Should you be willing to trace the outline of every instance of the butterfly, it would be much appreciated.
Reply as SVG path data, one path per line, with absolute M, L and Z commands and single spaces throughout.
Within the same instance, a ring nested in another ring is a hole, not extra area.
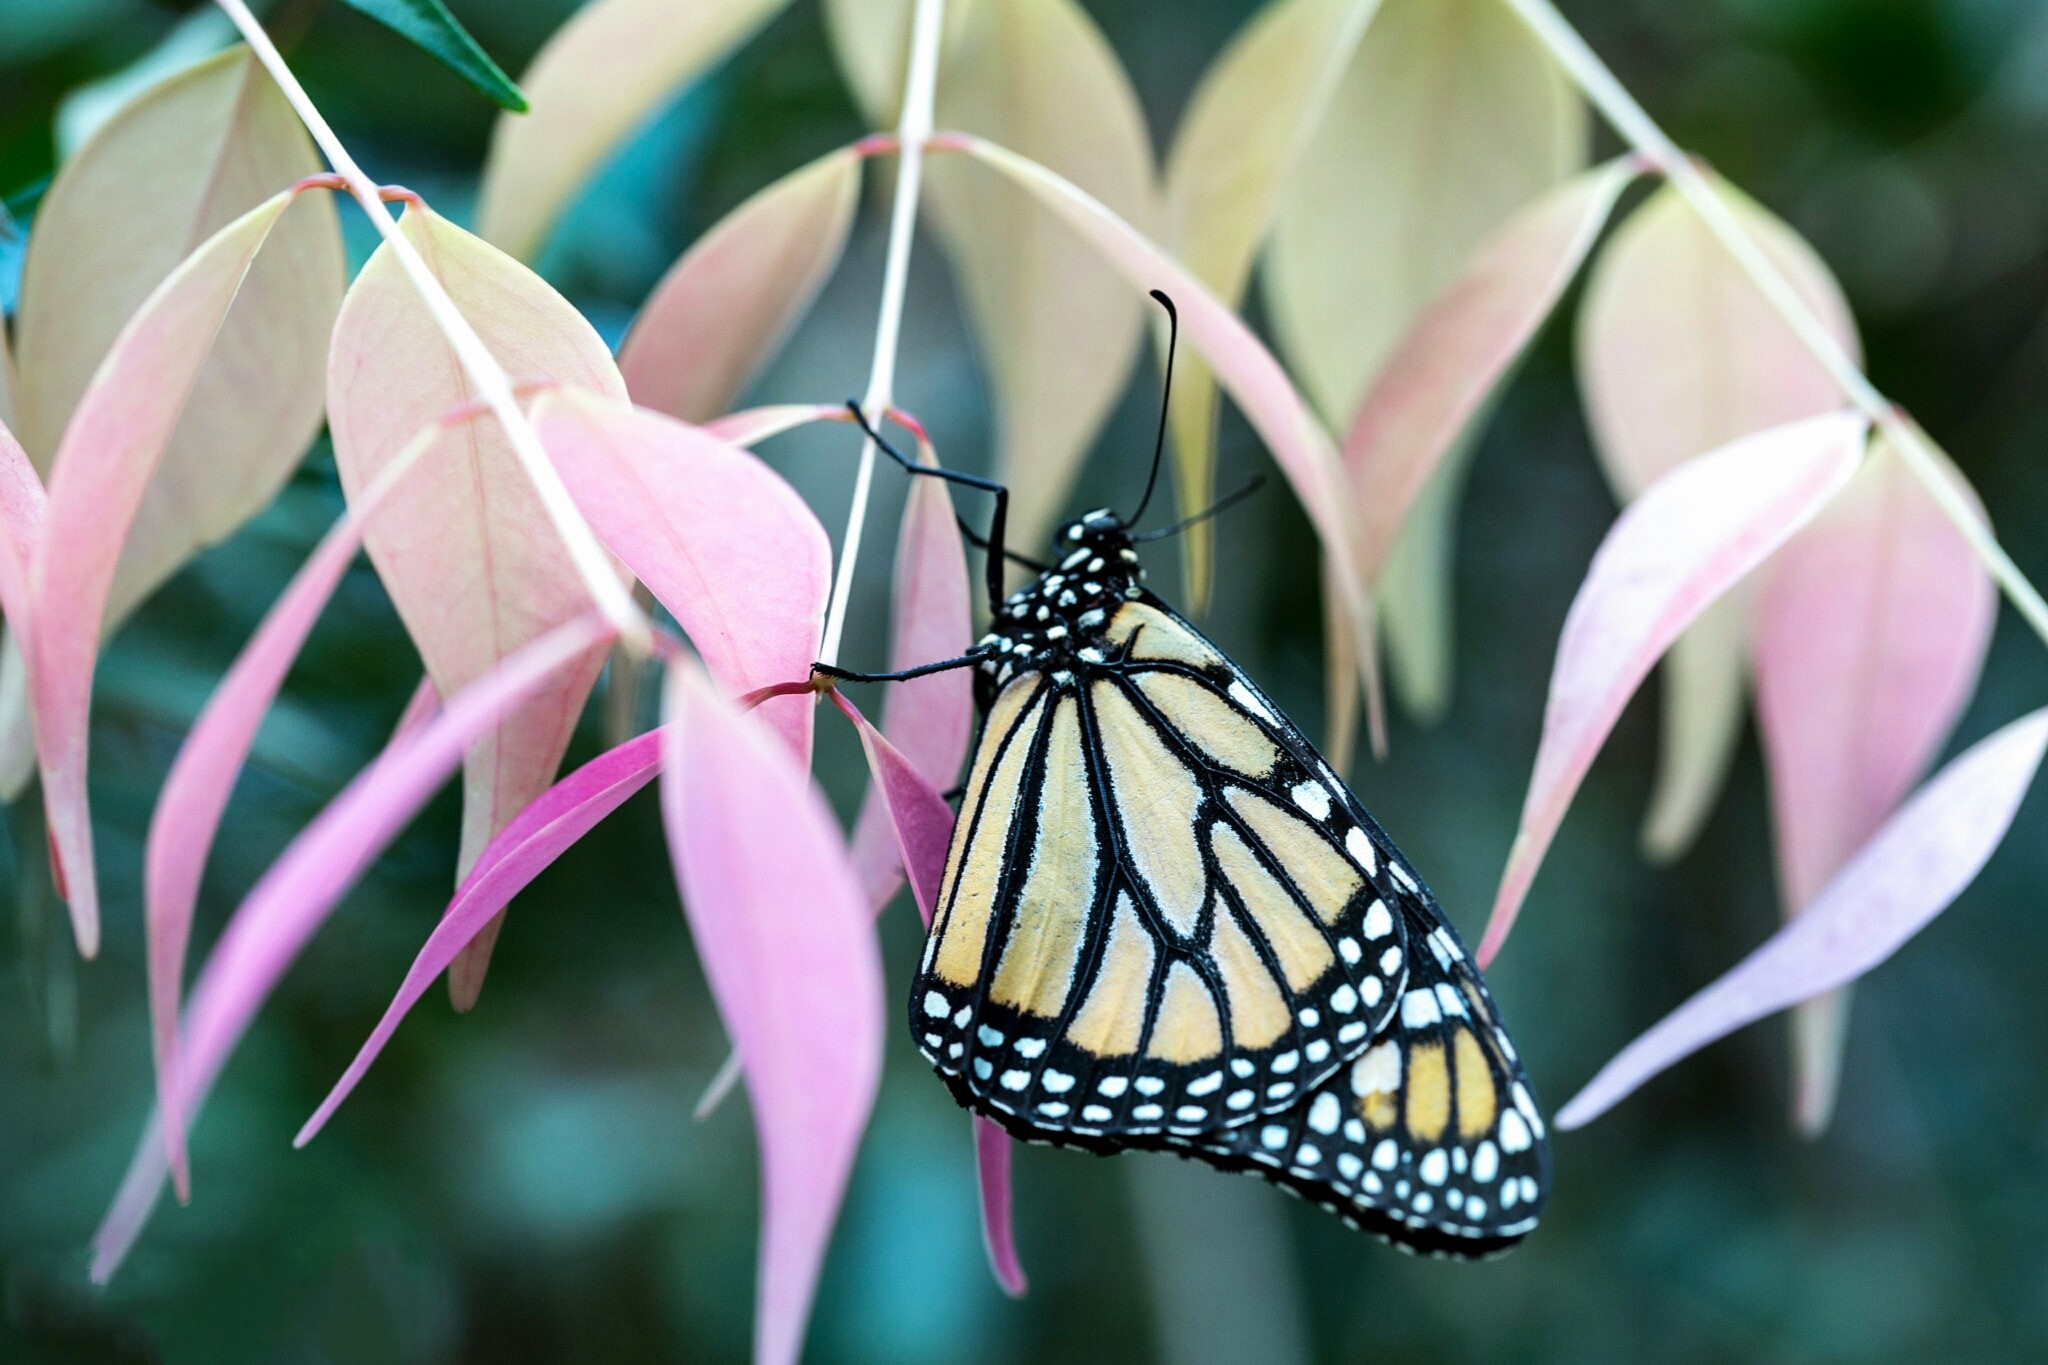
M 1177 531 L 1134 533 L 1130 520 L 1103 509 L 1068 524 L 1034 582 L 1001 596 L 1003 490 L 963 474 L 998 497 L 987 545 L 992 626 L 969 654 L 906 673 L 972 665 L 983 722 L 908 1014 L 916 1044 L 959 1101 L 1022 1139 L 1100 1151 L 1161 1150 L 1263 1177 L 1410 1251 L 1477 1257 L 1507 1248 L 1533 1229 L 1549 1192 L 1546 1127 L 1483 977 L 1426 886 L 1332 768 L 1246 673 L 1145 585 L 1138 543 Z

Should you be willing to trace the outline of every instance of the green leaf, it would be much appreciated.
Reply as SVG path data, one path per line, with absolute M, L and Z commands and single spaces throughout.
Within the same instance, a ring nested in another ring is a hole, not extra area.
M 439 0 L 342 0 L 352 8 L 379 21 L 459 74 L 501 107 L 516 113 L 527 113 L 530 105 L 520 90 Z

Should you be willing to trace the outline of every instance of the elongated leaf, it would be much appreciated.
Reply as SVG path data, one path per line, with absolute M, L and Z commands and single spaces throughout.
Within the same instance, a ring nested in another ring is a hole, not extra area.
M 817 652 L 830 582 L 830 546 L 824 530 L 797 492 L 756 456 L 673 419 L 571 391 L 548 394 L 535 406 L 535 425 L 577 503 L 602 540 L 627 563 L 682 626 L 714 678 L 733 696 L 807 676 Z M 810 695 L 773 699 L 761 707 L 761 717 L 782 735 L 799 763 L 808 767 L 814 710 Z
M 1659 658 L 1696 618 L 1817 513 L 1853 474 L 1861 454 L 1866 423 L 1856 414 L 1839 413 L 1774 428 L 1687 463 L 1660 480 L 1628 507 L 1606 536 L 1567 615 L 1550 684 L 1541 742 L 1516 837 L 1478 955 L 1483 967 L 1503 944 L 1570 800 L 1627 702 Z
M 837 690 L 831 694 L 834 703 L 856 726 L 866 755 L 879 810 L 893 837 L 909 876 L 919 913 L 929 931 L 937 905 L 955 819 L 952 810 L 935 786 Z M 1021 1298 L 1028 1286 L 1014 1242 L 1010 1177 L 1011 1140 L 1001 1127 L 976 1115 L 974 1126 L 984 1237 L 992 1273 L 1007 1294 Z
M 11 629 L 26 632 L 26 624 L 33 610 L 30 569 L 47 517 L 47 495 L 27 454 L 4 422 L 0 422 L 0 607 Z
M 972 642 L 971 588 L 966 557 L 945 482 L 934 478 L 912 478 L 899 532 L 892 586 L 894 616 L 889 669 L 905 669 L 962 654 Z M 974 712 L 971 669 L 957 669 L 886 685 L 881 730 L 924 780 L 942 792 L 957 779 L 972 735 Z M 891 836 L 887 795 L 878 776 L 856 821 L 852 852 L 872 902 L 879 909 L 899 886 L 905 863 Z M 928 466 L 938 464 L 928 442 L 920 439 L 920 456 Z
M 708 421 L 702 428 L 711 436 L 734 445 L 750 447 L 775 436 L 813 422 L 829 420 L 847 420 L 846 408 L 839 405 L 781 404 L 745 410 Z
M 336 1085 L 293 1140 L 296 1147 L 310 1142 L 358 1085 L 411 1008 L 469 944 L 521 890 L 606 817 L 655 778 L 661 765 L 662 731 L 644 733 L 586 763 L 536 799 L 494 838 L 443 914 L 409 970 L 393 1002 Z
M 1579 331 L 1581 384 L 1598 454 L 1617 495 L 1625 501 L 1686 460 L 1751 433 L 1832 410 L 1842 403 L 1837 387 L 1689 206 L 1665 188 L 1624 224 L 1592 273 Z M 1645 850 L 1658 859 L 1674 858 L 1690 846 L 1719 796 L 1740 729 L 1746 665 L 1741 607 L 1730 605 L 1676 646 L 1666 674 L 1665 753 L 1645 825 Z M 1725 184 L 1716 185 L 1747 229 L 1852 357 L 1859 350 L 1855 328 L 1838 286 L 1813 251 L 1787 226 Z
M 1181 119 L 1163 172 L 1163 244 L 1227 303 L 1238 304 L 1289 181 L 1380 0 L 1281 0 L 1258 10 L 1204 74 Z M 1212 500 L 1216 413 L 1215 381 L 1199 358 L 1190 358 L 1176 377 L 1171 412 L 1181 515 L 1198 512 Z M 1192 525 L 1182 538 L 1191 607 L 1199 610 L 1207 595 L 1212 525 Z
M 1613 161 L 1563 184 L 1510 218 L 1405 334 L 1360 405 L 1342 449 L 1357 499 L 1366 573 L 1371 581 L 1384 570 L 1396 537 L 1428 481 L 1561 296 L 1602 230 L 1620 193 L 1639 171 L 1631 159 Z
M 1848 984 L 1884 961 L 1944 909 L 1971 883 L 2003 838 L 2048 746 L 2048 711 L 2038 711 L 2007 725 L 1948 764 L 1881 828 L 1803 911 L 1756 951 L 1618 1054 L 1557 1115 L 1559 1127 L 1576 1128 L 1592 1121 L 1659 1072 L 1748 1023 Z
M 527 113 L 528 102 L 511 80 L 439 0 L 343 0 L 349 6 L 381 22 L 462 77 L 499 106 L 514 113 Z
M 500 428 L 479 422 L 456 458 L 435 461 L 366 533 L 365 546 L 441 695 L 453 695 L 519 648 L 578 616 L 589 607 L 588 593 Z M 335 330 L 329 372 L 329 409 L 336 461 L 345 491 L 354 499 L 424 426 L 471 396 L 467 378 L 386 245 L 371 257 L 351 288 Z M 417 203 L 407 209 L 400 226 L 515 382 L 543 381 L 622 398 L 625 388 L 607 347 L 580 314 L 531 271 Z M 481 743 L 465 765 L 464 821 L 457 878 L 467 873 L 492 835 L 553 780 L 580 710 L 603 664 L 595 652 L 577 668 L 564 670 L 531 704 Z M 458 1009 L 474 1003 L 496 934 L 484 934 L 449 979 Z
M 687 917 L 716 1002 L 743 1063 L 761 1149 L 764 1195 L 754 1358 L 763 1365 L 792 1365 L 799 1354 L 816 1278 L 879 1080 L 884 1012 L 881 961 L 870 918 L 845 842 L 822 796 L 774 732 L 724 699 L 700 670 L 673 663 L 667 687 L 662 791 L 664 818 Z
M 1331 98 L 1282 200 L 1263 269 L 1264 296 L 1275 336 L 1306 392 L 1333 429 L 1347 428 L 1368 389 L 1420 311 L 1449 285 L 1483 243 L 1512 213 L 1585 164 L 1587 135 L 1584 105 L 1537 41 L 1498 0 L 1385 0 Z M 1382 592 L 1410 591 L 1404 615 L 1417 618 L 1447 608 L 1453 498 L 1439 494 L 1420 505 L 1437 519 L 1427 525 L 1415 517 L 1391 554 L 1406 561 Z M 1402 700 L 1424 715 L 1449 691 L 1448 651 L 1403 661 L 1400 676 L 1421 682 L 1420 695 L 1404 692 Z M 1390 650 L 1450 638 L 1447 626 L 1389 634 Z
M 361 545 L 364 528 L 422 458 L 428 458 L 484 414 L 472 406 L 446 417 L 419 434 L 358 498 L 307 559 L 207 702 L 173 763 L 153 812 L 145 849 L 145 920 L 149 993 L 158 1096 L 173 1183 L 181 1201 L 190 1196 L 183 1140 L 186 1118 L 179 1104 L 177 1033 L 185 959 L 201 879 L 234 784 L 264 719 L 313 627 Z M 418 691 L 387 752 L 403 752 L 403 742 L 430 714 L 439 699 L 428 686 Z
M 620 353 L 620 366 L 635 403 L 686 421 L 703 422 L 724 412 L 758 368 L 770 358 L 805 313 L 842 254 L 857 204 L 862 172 L 861 157 L 843 149 L 797 169 L 747 200 L 707 233 L 670 270 L 643 307 Z
M 1786 545 L 1763 576 L 1754 617 L 1757 712 L 1770 778 L 1783 909 L 1798 914 L 1882 824 L 1935 757 L 1974 690 L 1989 647 L 1997 592 L 1982 563 L 1900 458 L 1880 439 L 1857 477 L 1819 518 Z M 1817 1000 L 1802 1006 L 1804 1044 L 1795 1054 L 1795 1118 L 1811 1134 L 1826 1126 L 1846 1001 Z
M 460 763 L 466 750 L 552 678 L 609 640 L 609 627 L 593 612 L 557 629 L 513 655 L 499 668 L 447 702 L 441 713 L 389 755 L 366 768 L 287 849 L 238 908 L 202 971 L 184 1021 L 176 1080 L 178 1108 L 191 1119 L 262 1002 L 342 896 Z M 104 1284 L 118 1268 L 157 1200 L 167 1174 L 166 1143 L 153 1117 L 115 1202 L 94 1238 L 93 1279 Z
M 539 53 L 520 81 L 532 108 L 524 117 L 501 116 L 495 127 L 479 193 L 478 221 L 481 235 L 515 257 L 530 258 L 539 249 L 567 202 L 597 167 L 670 96 L 722 60 L 788 4 L 786 0 L 701 0 L 682 6 L 667 0 L 596 0 L 581 7 Z
M 323 165 L 283 96 L 245 50 L 237 47 L 151 88 L 117 114 L 59 173 L 39 211 L 25 256 L 17 334 L 22 391 L 20 439 L 47 479 L 72 414 L 129 319 L 177 266 L 217 232 Z M 321 424 L 323 361 L 345 279 L 337 217 L 328 195 L 310 195 L 279 222 L 219 329 L 129 535 L 104 624 L 109 631 L 198 549 L 224 539 L 272 500 Z
M 35 596 L 27 661 L 34 728 L 53 849 L 82 955 L 93 957 L 98 947 L 98 902 L 86 779 L 90 695 L 103 622 L 126 533 L 201 365 L 252 260 L 294 195 L 286 190 L 221 230 L 164 281 L 123 330 L 79 404 L 64 434 L 53 472 L 44 533 L 35 546 L 31 574 Z
M 968 165 L 936 160 L 927 165 L 925 193 L 952 265 L 993 391 L 1001 475 L 1011 489 L 1011 531 L 1016 544 L 1031 547 L 1044 542 L 1070 491 L 1082 458 L 1126 382 L 1141 339 L 1145 302 L 1116 286 L 1115 272 L 1095 257 L 1058 215 L 1009 184 L 992 184 Z M 939 72 L 934 116 L 938 127 L 977 133 L 1051 168 L 1147 233 L 1157 219 L 1152 150 L 1141 107 L 1114 51 L 1076 0 L 973 0 L 950 33 Z
M 1358 647 L 1356 659 L 1375 721 L 1379 713 L 1371 606 L 1358 565 L 1356 528 L 1343 471 L 1331 437 L 1305 405 L 1281 366 L 1227 305 L 1126 221 L 1051 170 L 981 138 L 945 136 L 934 140 L 934 149 L 961 150 L 1025 188 L 1071 223 L 1134 290 L 1158 288 L 1175 298 L 1187 344 L 1205 358 L 1223 388 L 1240 407 L 1291 484 L 1315 528 L 1349 608 Z
M 17 397 L 17 375 L 4 319 L 0 319 L 0 425 L 12 430 L 19 422 L 19 407 Z

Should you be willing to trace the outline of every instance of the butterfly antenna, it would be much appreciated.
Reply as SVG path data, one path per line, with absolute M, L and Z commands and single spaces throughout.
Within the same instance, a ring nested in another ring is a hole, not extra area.
M 1162 386 L 1161 408 L 1154 453 L 1145 487 L 1139 503 L 1125 524 L 1135 526 L 1141 518 L 1155 489 L 1163 458 L 1164 441 L 1166 436 L 1173 370 L 1177 343 L 1178 323 L 1177 310 L 1170 297 L 1161 290 L 1152 289 L 1149 295 L 1164 308 L 1169 322 L 1169 346 Z
M 1220 498 L 1208 507 L 1174 524 L 1130 537 L 1134 541 L 1149 542 L 1167 538 L 1180 533 L 1192 526 L 1215 516 L 1251 496 L 1264 486 L 1265 476 L 1254 474 L 1244 485 Z

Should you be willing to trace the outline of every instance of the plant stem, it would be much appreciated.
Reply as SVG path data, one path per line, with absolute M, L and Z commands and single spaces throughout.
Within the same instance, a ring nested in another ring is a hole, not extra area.
M 575 504 L 547 456 L 532 425 L 516 401 L 511 380 L 398 225 L 381 198 L 379 186 L 367 176 L 336 135 L 243 0 L 215 0 L 286 97 L 346 187 L 389 246 L 447 340 L 465 374 L 497 418 L 593 600 L 628 649 L 644 656 L 652 651 L 651 625 Z
M 931 132 L 944 0 L 917 0 L 897 136 L 901 156 L 892 207 L 884 277 L 871 369 L 862 407 L 870 420 L 878 420 L 893 403 L 896 362 L 927 137 Z M 821 663 L 837 663 L 872 487 L 877 452 L 874 443 L 864 436 L 838 568 L 819 653 Z
M 2015 564 L 1950 473 L 1950 461 L 1896 404 L 1884 397 L 1745 228 L 1705 172 L 1670 139 L 1549 0 L 1504 0 L 1617 132 L 1648 160 L 1686 201 L 1851 402 L 1867 416 L 1925 486 L 1931 498 L 1956 527 L 2036 634 L 2048 643 L 2048 603 Z

